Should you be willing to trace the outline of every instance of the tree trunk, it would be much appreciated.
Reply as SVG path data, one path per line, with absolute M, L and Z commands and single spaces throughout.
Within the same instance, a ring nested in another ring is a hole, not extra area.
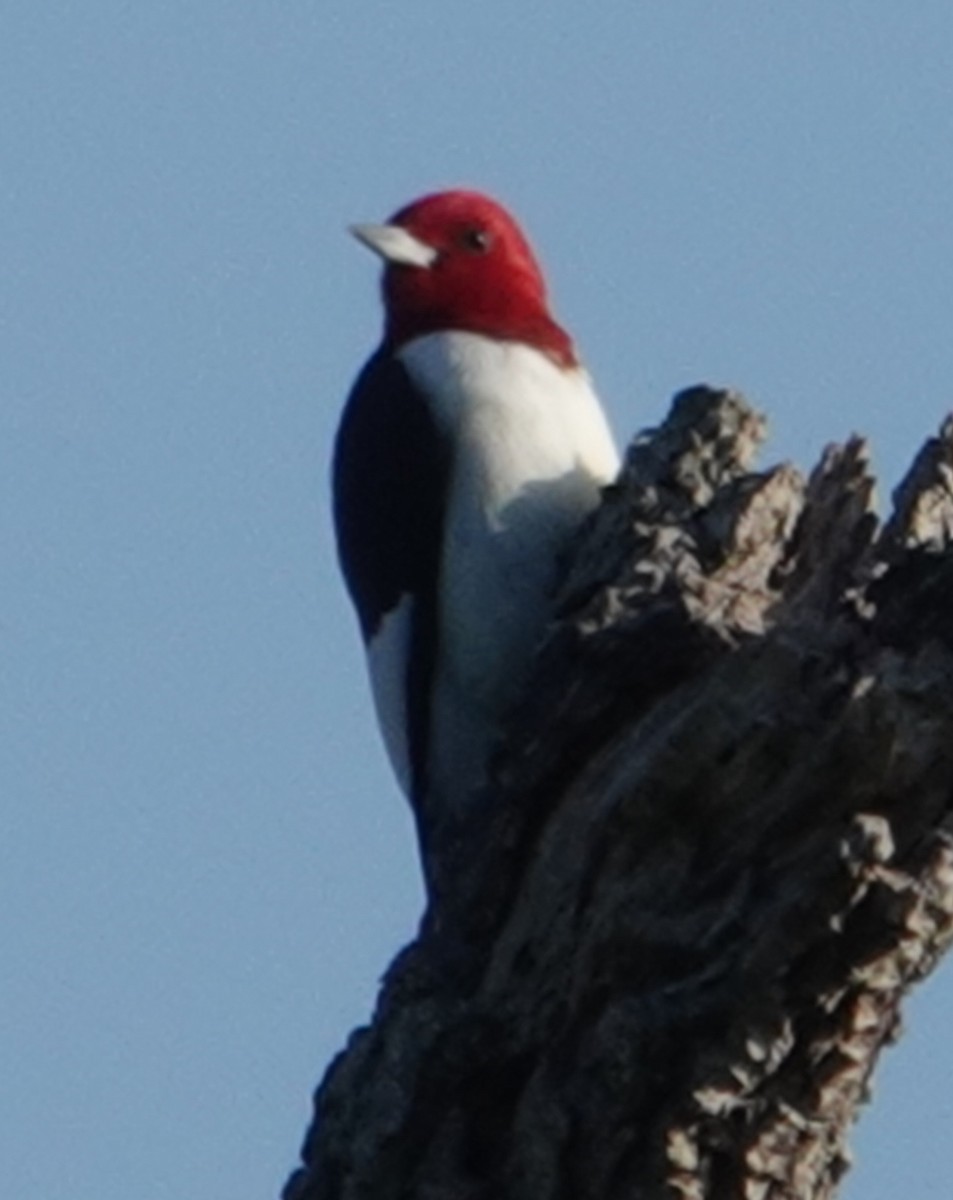
M 285 1200 L 820 1200 L 833 1195 L 848 1163 L 847 1137 L 882 1045 L 896 1036 L 901 998 L 934 967 L 953 932 L 953 562 L 953 422 L 926 444 L 895 498 L 895 511 L 882 530 L 872 512 L 874 486 L 861 440 L 829 448 L 808 482 L 789 466 L 750 472 L 765 424 L 737 395 L 697 387 L 677 397 L 667 423 L 634 442 L 621 479 L 582 534 L 527 702 L 499 759 L 496 786 L 463 828 L 440 830 L 436 888 L 419 937 L 389 968 L 372 1026 L 355 1032 L 321 1083 L 301 1167 L 286 1186 Z

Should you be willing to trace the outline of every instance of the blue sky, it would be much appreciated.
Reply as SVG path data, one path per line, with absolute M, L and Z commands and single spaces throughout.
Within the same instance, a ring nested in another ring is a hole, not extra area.
M 327 459 L 343 396 L 379 328 L 375 263 L 342 232 L 349 221 L 378 219 L 425 190 L 460 182 L 493 191 L 522 217 L 547 267 L 558 313 L 577 336 L 621 439 L 660 418 L 674 389 L 701 380 L 740 387 L 771 415 L 771 457 L 809 463 L 827 441 L 867 432 L 887 489 L 952 404 L 953 9 L 946 0 L 829 2 L 525 3 L 232 3 L 6 2 L 0 40 L 0 620 L 0 955 L 4 964 L 0 1024 L 0 1193 L 53 1200 L 272 1197 L 294 1163 L 315 1082 L 352 1027 L 367 1018 L 380 972 L 412 933 L 422 903 L 410 823 L 377 739 L 354 622 L 337 576 L 329 525 Z M 910 1005 L 910 1034 L 880 1071 L 877 1103 L 860 1124 L 848 1200 L 946 1193 L 952 1160 L 953 1055 L 947 1034 L 953 987 L 947 968 Z

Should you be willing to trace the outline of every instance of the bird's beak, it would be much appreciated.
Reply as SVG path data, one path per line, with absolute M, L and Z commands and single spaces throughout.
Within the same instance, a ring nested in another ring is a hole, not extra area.
M 436 250 L 411 234 L 401 226 L 388 224 L 379 225 L 371 224 L 350 225 L 349 231 L 352 235 L 378 255 L 388 264 L 425 268 L 431 267 L 438 256 Z

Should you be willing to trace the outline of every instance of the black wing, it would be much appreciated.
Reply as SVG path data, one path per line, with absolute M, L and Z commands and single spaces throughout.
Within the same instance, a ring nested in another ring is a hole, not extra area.
M 388 352 L 380 349 L 365 365 L 348 399 L 336 439 L 333 466 L 333 502 L 339 561 L 368 646 L 373 642 L 385 617 L 406 599 L 411 603 L 409 643 L 405 682 L 408 756 L 413 800 L 423 796 L 430 717 L 430 695 L 437 650 L 437 591 L 449 457 L 448 447 L 436 427 L 427 404 L 401 363 Z

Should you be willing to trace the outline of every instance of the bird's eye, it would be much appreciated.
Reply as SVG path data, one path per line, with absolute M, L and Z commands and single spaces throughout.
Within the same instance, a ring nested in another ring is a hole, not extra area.
M 492 242 L 492 238 L 489 232 L 483 228 L 472 227 L 464 231 L 461 237 L 461 243 L 468 250 L 474 253 L 484 253 L 488 251 Z

